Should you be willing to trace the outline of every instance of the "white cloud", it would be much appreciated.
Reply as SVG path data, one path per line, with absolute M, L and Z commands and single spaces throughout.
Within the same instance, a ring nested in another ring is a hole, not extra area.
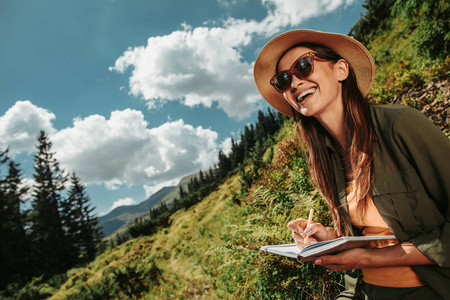
M 303 22 L 311 18 L 326 15 L 342 7 L 346 7 L 356 2 L 356 0 L 317 0 L 313 1 L 307 0 L 261 0 L 268 13 L 266 18 L 260 22 L 255 30 L 256 33 L 270 36 L 275 34 L 285 27 L 294 27 L 298 26 Z
M 255 108 L 255 104 L 260 97 L 253 83 L 252 69 L 250 64 L 242 60 L 240 53 L 237 48 L 248 42 L 248 37 L 243 33 L 234 33 L 223 28 L 211 28 L 201 27 L 193 29 L 185 26 L 184 30 L 176 31 L 166 36 L 149 38 L 147 46 L 143 47 L 130 48 L 116 61 L 115 66 L 109 69 L 123 72 L 130 66 L 134 67 L 132 74 L 129 81 L 131 94 L 135 96 L 141 95 L 146 101 L 149 108 L 157 107 L 168 101 L 181 101 L 186 105 L 191 107 L 200 104 L 210 107 L 215 100 L 230 117 L 242 118 L 248 116 Z
M 77 174 L 86 184 L 103 183 L 110 189 L 114 189 L 123 184 L 130 185 L 146 184 L 150 186 L 159 184 L 208 168 L 216 162 L 218 150 L 216 141 L 218 136 L 216 132 L 200 127 L 194 127 L 179 120 L 166 123 L 158 127 L 149 129 L 142 113 L 135 110 L 127 109 L 125 110 L 112 112 L 109 120 L 99 115 L 93 115 L 83 119 L 76 119 L 73 126 L 60 131 L 51 136 L 58 159 L 65 170 L 75 170 Z
M 174 178 L 176 179 L 166 181 L 159 184 L 153 185 L 148 185 L 144 184 L 143 187 L 145 191 L 146 196 L 146 200 L 148 198 L 163 188 L 169 186 L 175 186 L 180 182 L 181 178 L 182 177 L 178 178 Z
M 228 8 L 235 5 L 239 3 L 239 1 L 243 2 L 247 0 L 217 0 L 218 3 L 222 6 L 226 8 Z
M 112 211 L 116 208 L 123 206 L 127 206 L 134 205 L 138 204 L 135 200 L 129 197 L 121 199 L 120 199 L 114 202 L 111 207 L 107 211 L 103 211 L 99 212 L 98 216 L 101 217 L 106 215 Z
M 30 152 L 35 151 L 35 147 L 40 130 L 44 130 L 47 134 L 51 134 L 55 132 L 52 122 L 55 118 L 54 114 L 47 110 L 36 106 L 27 100 L 28 101 L 18 101 L 0 117 L 0 145 L 1 149 L 6 149 L 8 146 L 10 150 L 9 154 L 13 155 L 22 152 Z
M 134 67 L 129 80 L 130 93 L 135 96 L 141 96 L 146 100 L 149 109 L 162 105 L 168 101 L 179 101 L 188 106 L 201 105 L 210 107 L 214 101 L 231 117 L 241 119 L 249 116 L 257 107 L 257 102 L 260 96 L 253 82 L 252 69 L 253 64 L 243 60 L 242 53 L 243 48 L 251 42 L 253 37 L 258 35 L 265 37 L 274 35 L 287 26 L 297 26 L 307 19 L 327 14 L 341 7 L 351 4 L 356 0 L 318 0 L 314 1 L 298 0 L 262 0 L 262 5 L 267 9 L 267 17 L 261 21 L 236 19 L 230 18 L 223 23 L 223 27 L 198 27 L 193 29 L 187 25 L 182 24 L 183 30 L 174 31 L 170 35 L 150 37 L 146 46 L 130 47 L 115 63 L 110 69 L 123 73 L 130 67 Z M 227 0 L 225 3 L 234 3 Z
M 225 155 L 229 155 L 231 153 L 232 147 L 232 138 L 227 138 L 221 143 L 220 147 L 222 151 Z
M 114 202 L 111 207 L 107 211 L 103 211 L 99 212 L 98 216 L 100 217 L 106 215 L 115 209 L 115 208 L 123 206 L 127 206 L 134 205 L 138 204 L 135 200 L 129 197 L 121 199 L 120 199 Z
M 75 119 L 72 126 L 58 131 L 54 129 L 51 121 L 55 118 L 54 114 L 27 101 L 19 101 L 4 114 L 0 118 L 0 145 L 4 150 L 9 144 L 11 153 L 18 153 L 30 151 L 35 151 L 36 138 L 40 129 L 45 130 L 53 144 L 53 150 L 62 168 L 68 171 L 74 171 L 87 184 L 103 184 L 109 189 L 116 189 L 121 185 L 132 185 L 145 184 L 149 193 L 167 185 L 176 184 L 177 180 L 186 175 L 210 168 L 217 161 L 218 147 L 217 142 L 218 134 L 210 129 L 185 124 L 183 120 L 169 121 L 159 127 L 149 128 L 141 111 L 129 109 L 112 112 L 109 119 L 99 115 L 92 115 L 83 119 L 79 118 Z
M 127 198 L 120 199 L 114 202 L 109 211 L 111 211 L 118 207 L 122 206 L 126 206 L 133 205 L 137 204 L 137 202 L 131 198 L 127 197 Z

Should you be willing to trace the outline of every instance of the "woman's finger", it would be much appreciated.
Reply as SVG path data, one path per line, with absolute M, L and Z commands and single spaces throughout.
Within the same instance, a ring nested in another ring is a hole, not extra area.
M 295 231 L 299 233 L 303 232 L 303 230 L 306 226 L 307 224 L 307 220 L 303 219 L 295 219 L 297 220 L 290 221 L 287 226 L 290 230 Z
M 318 223 L 313 223 L 304 229 L 304 234 L 310 236 L 314 236 L 319 240 L 326 240 L 328 236 L 328 232 L 324 226 L 322 224 Z

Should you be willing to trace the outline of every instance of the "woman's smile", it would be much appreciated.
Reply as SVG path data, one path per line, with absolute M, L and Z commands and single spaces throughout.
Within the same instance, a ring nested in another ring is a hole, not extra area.
M 297 102 L 301 104 L 308 98 L 315 93 L 315 92 L 317 88 L 310 88 L 308 89 L 297 96 Z

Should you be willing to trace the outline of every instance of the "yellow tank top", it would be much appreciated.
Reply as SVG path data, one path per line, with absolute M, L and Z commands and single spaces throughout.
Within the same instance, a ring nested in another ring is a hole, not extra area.
M 396 267 L 392 267 L 372 268 L 362 269 L 363 280 L 367 283 L 379 286 L 390 287 L 415 287 L 425 285 L 424 281 L 408 266 L 400 266 Z M 384 221 L 375 206 L 372 197 L 369 196 L 366 212 L 363 216 L 359 211 L 357 213 L 357 200 L 354 192 L 350 185 L 346 190 L 348 207 L 351 223 L 362 230 L 362 235 L 392 235 L 393 233 Z M 390 240 L 386 241 L 381 241 L 371 244 L 369 248 L 382 248 L 394 245 L 400 243 L 396 240 Z

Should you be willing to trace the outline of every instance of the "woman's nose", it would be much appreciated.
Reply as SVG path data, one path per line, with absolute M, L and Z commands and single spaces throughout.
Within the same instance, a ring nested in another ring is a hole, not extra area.
M 298 78 L 294 75 L 292 75 L 291 85 L 291 89 L 294 89 L 301 85 L 303 82 L 304 81 Z

